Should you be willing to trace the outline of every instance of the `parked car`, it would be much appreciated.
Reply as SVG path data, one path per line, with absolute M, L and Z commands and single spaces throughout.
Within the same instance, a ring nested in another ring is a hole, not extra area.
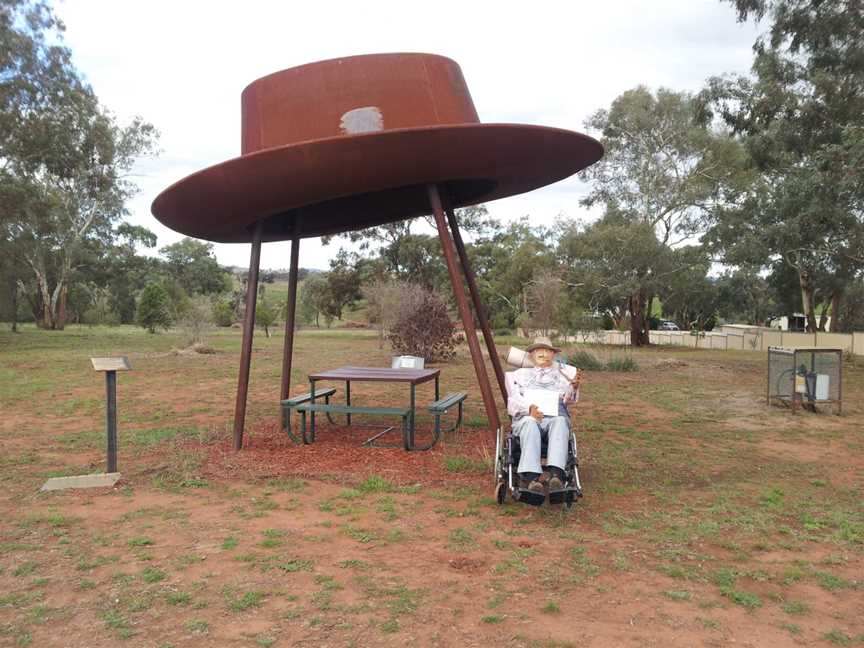
M 659 330 L 666 331 L 676 331 L 680 330 L 677 324 L 674 322 L 666 320 L 660 321 Z

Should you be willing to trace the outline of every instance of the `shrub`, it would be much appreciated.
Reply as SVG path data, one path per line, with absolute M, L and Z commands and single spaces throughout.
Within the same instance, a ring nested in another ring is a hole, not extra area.
M 573 352 L 567 359 L 567 363 L 581 369 L 595 371 L 632 372 L 638 371 L 638 363 L 630 356 L 612 356 L 605 362 L 590 352 L 583 350 Z
M 628 356 L 621 357 L 612 357 L 606 364 L 607 371 L 628 372 L 633 372 L 638 371 L 638 365 L 632 357 Z
M 602 361 L 591 353 L 583 350 L 579 350 L 570 355 L 567 360 L 568 364 L 575 366 L 581 369 L 600 371 L 604 369 L 604 365 Z
M 276 322 L 278 315 L 278 308 L 274 305 L 262 295 L 257 301 L 256 306 L 256 323 L 264 329 L 267 338 L 271 337 L 270 329 Z
M 422 286 L 409 284 L 404 284 L 402 291 L 402 298 L 396 309 L 394 321 L 389 331 L 388 337 L 393 348 L 397 353 L 422 357 L 428 362 L 449 359 L 455 355 L 455 330 L 444 301 L 438 294 Z
M 183 333 L 187 346 L 199 345 L 203 344 L 205 334 L 209 332 L 212 327 L 212 308 L 209 301 L 206 297 L 196 297 L 191 300 L 183 314 L 179 317 L 177 322 Z
M 167 329 L 172 323 L 168 293 L 161 284 L 149 284 L 143 290 L 139 298 L 136 315 L 136 322 L 153 335 L 157 327 Z
M 231 303 L 226 299 L 220 299 L 215 301 L 212 308 L 212 315 L 214 323 L 220 327 L 230 327 L 234 321 L 234 313 Z

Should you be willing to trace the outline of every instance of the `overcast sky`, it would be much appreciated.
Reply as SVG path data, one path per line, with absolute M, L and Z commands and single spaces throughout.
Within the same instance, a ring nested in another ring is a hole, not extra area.
M 161 225 L 150 213 L 150 203 L 161 190 L 187 175 L 240 154 L 240 93 L 251 81 L 275 71 L 323 59 L 378 52 L 428 52 L 452 57 L 462 68 L 481 121 L 537 124 L 582 131 L 585 118 L 637 84 L 696 92 L 710 75 L 749 70 L 757 28 L 736 23 L 733 7 L 718 0 L 584 0 L 580 2 L 481 2 L 438 0 L 433 2 L 257 1 L 232 2 L 185 0 L 66 0 L 55 7 L 68 28 L 65 37 L 76 64 L 104 104 L 124 123 L 139 114 L 161 130 L 161 156 L 138 164 L 140 193 L 131 204 L 132 221 L 157 233 L 160 248 L 182 237 Z M 537 191 L 488 203 L 491 215 L 507 221 L 528 214 L 536 223 L 550 223 L 558 215 L 591 218 L 577 203 L 586 188 L 573 177 Z M 321 246 L 316 238 L 301 241 L 300 266 L 326 269 L 340 243 Z M 249 266 L 249 244 L 215 244 L 216 257 L 224 265 Z M 288 267 L 290 243 L 266 243 L 262 249 L 262 268 Z

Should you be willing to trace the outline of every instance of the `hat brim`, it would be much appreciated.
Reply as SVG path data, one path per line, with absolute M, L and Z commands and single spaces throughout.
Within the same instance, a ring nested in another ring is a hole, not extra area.
M 365 228 L 430 213 L 427 184 L 443 184 L 454 208 L 523 193 L 566 178 L 600 159 L 604 150 L 598 141 L 580 133 L 542 126 L 507 124 L 464 124 L 382 131 L 310 141 L 254 152 L 207 168 L 178 181 L 158 195 L 150 208 L 157 219 L 169 228 L 192 237 L 219 242 L 250 242 L 254 223 L 264 219 L 263 242 L 319 236 Z
M 530 353 L 537 349 L 544 348 L 552 351 L 555 353 L 561 353 L 562 349 L 544 343 L 542 344 L 534 344 L 526 348 L 526 352 Z

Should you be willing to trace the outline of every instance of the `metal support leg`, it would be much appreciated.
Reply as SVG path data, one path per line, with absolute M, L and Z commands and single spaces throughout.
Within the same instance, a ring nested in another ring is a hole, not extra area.
M 117 473 L 117 415 L 116 392 L 116 371 L 106 371 L 106 394 L 107 398 L 106 415 L 107 444 L 106 473 Z
M 411 383 L 410 388 L 410 410 L 408 416 L 408 446 L 406 449 L 410 450 L 414 448 L 415 424 L 415 411 L 416 389 L 415 384 Z
M 284 336 L 281 390 L 281 401 L 289 397 L 293 355 L 293 350 L 298 272 L 299 238 L 292 238 L 288 293 L 286 309 L 285 336 Z
M 349 407 L 351 405 L 350 382 L 350 380 L 346 380 L 345 386 L 346 394 L 346 403 Z M 346 414 L 347 426 L 351 427 L 351 413 L 349 412 Z
M 255 314 L 260 257 L 263 227 L 263 221 L 258 221 L 255 226 L 253 237 L 247 286 L 246 305 L 237 392 L 235 406 L 233 445 L 235 451 L 239 451 L 242 447 L 245 419 L 255 319 Z
M 458 254 L 477 318 L 483 335 L 485 344 L 493 367 L 503 400 L 507 402 L 507 394 L 503 370 L 497 352 L 484 305 L 481 300 L 474 273 L 469 261 L 462 238 L 455 213 L 448 205 L 446 195 L 442 199 L 446 207 L 446 211 L 456 250 Z
M 461 278 L 458 271 L 453 241 L 448 231 L 444 213 L 437 185 L 428 185 L 428 193 L 430 202 L 435 219 L 455 297 L 458 306 L 466 337 L 483 400 L 490 429 L 496 430 L 500 425 L 497 409 L 476 332 L 475 323 L 468 304 Z

